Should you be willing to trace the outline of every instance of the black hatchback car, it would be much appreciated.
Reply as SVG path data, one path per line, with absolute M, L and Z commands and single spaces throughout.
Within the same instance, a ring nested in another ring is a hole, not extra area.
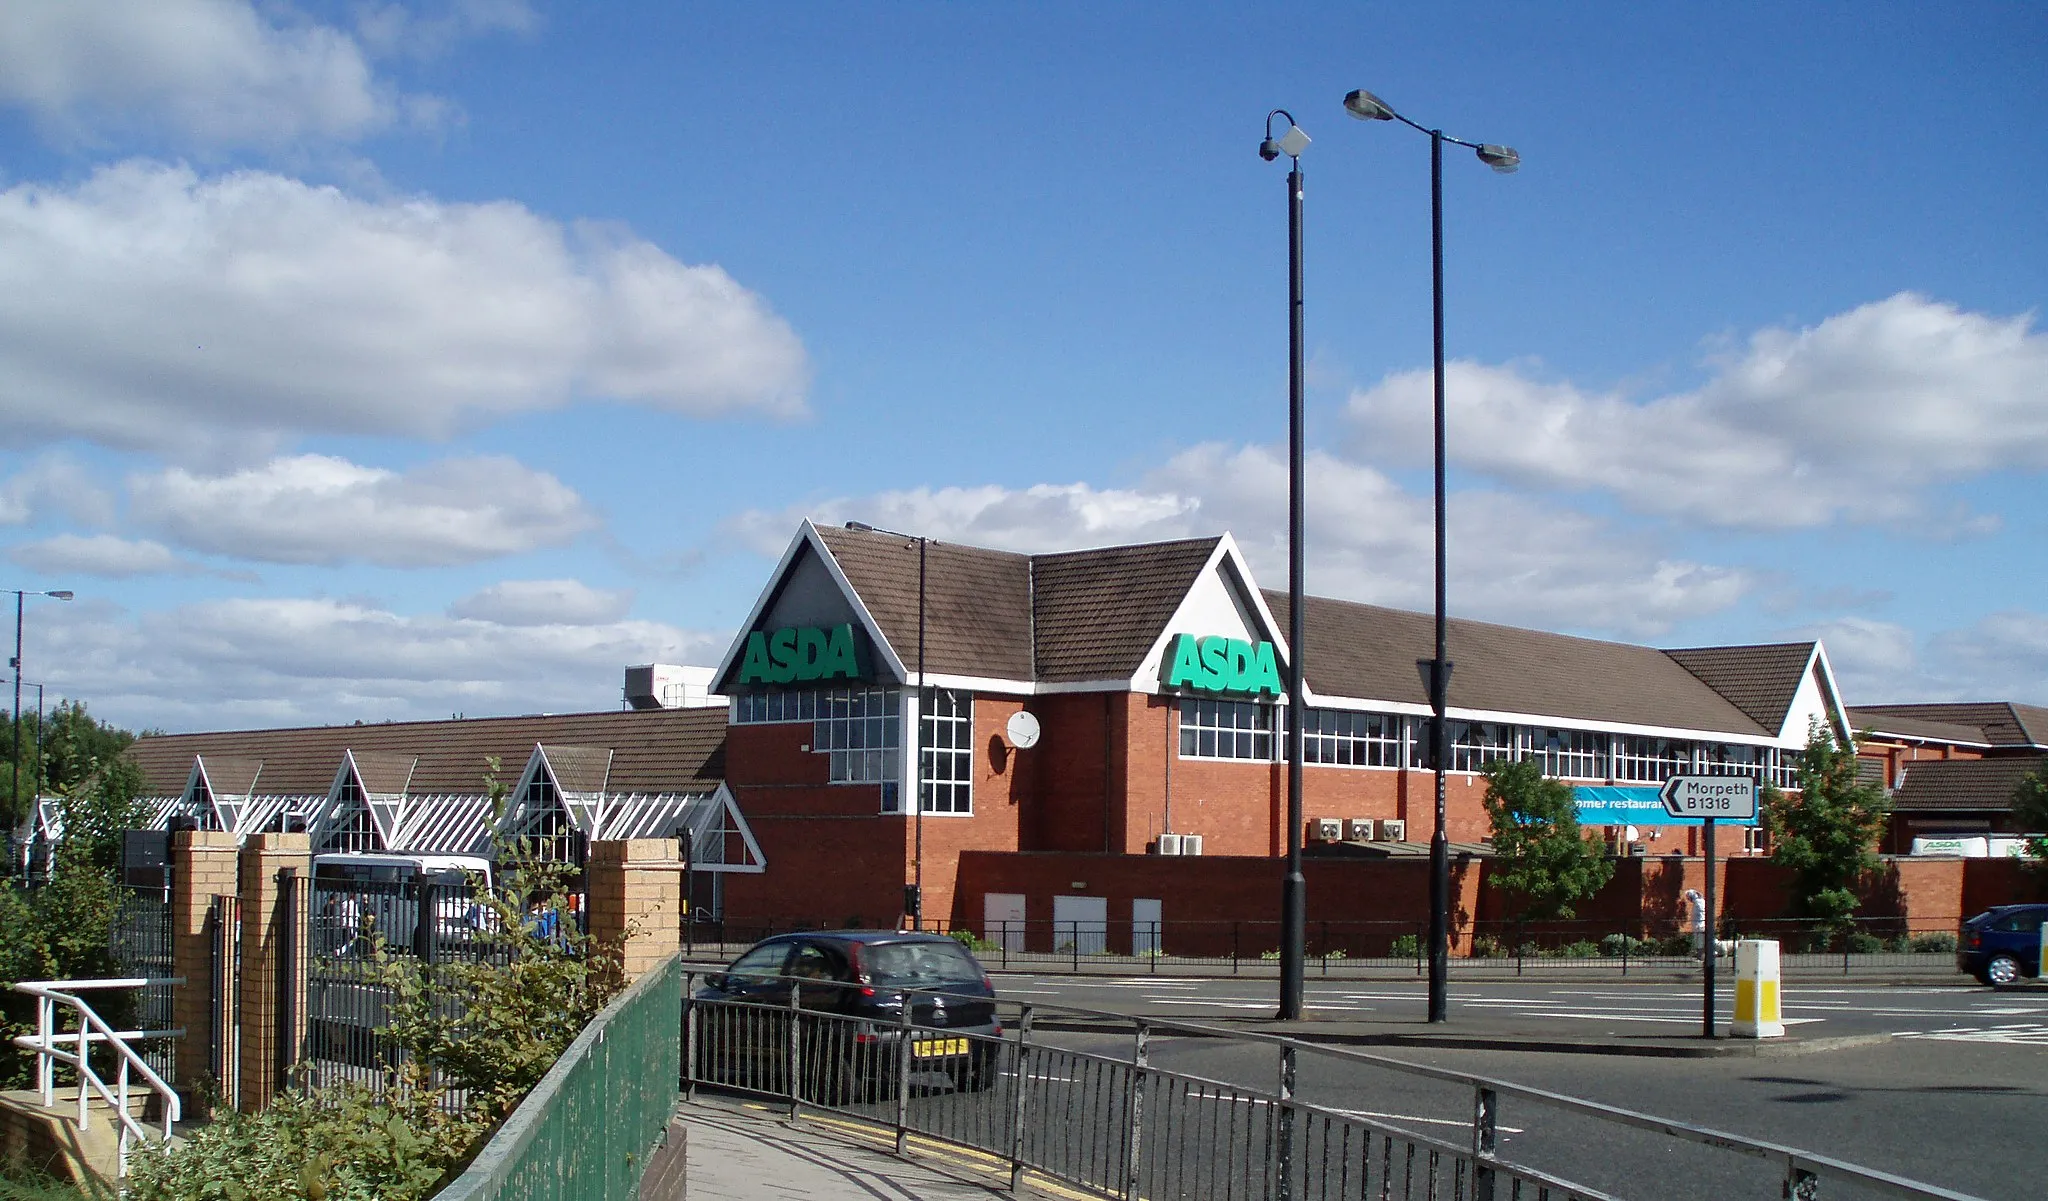
M 2048 917 L 2048 904 L 2020 904 L 1995 907 L 1964 921 L 1958 945 L 1958 969 L 1993 987 L 2011 986 L 2023 977 L 2040 977 L 2042 965 L 2042 928 Z
M 913 1084 L 941 1075 L 956 1088 L 979 1091 L 993 1083 L 1001 1034 L 992 982 L 980 963 L 955 939 L 921 932 L 838 930 L 782 934 L 757 943 L 697 991 L 697 1067 L 701 1078 L 722 1080 L 754 1091 L 784 1092 L 792 1049 L 789 1020 L 796 1015 L 801 1036 L 794 1041 L 804 1093 L 834 1102 L 856 1099 L 895 1078 L 901 1067 L 905 997 L 910 1005 L 910 1066 Z

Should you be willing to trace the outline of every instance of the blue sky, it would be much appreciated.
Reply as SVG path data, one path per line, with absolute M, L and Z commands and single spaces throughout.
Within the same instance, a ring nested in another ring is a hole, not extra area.
M 1361 85 L 1454 136 L 1516 145 L 1525 169 L 1500 177 L 1455 148 L 1445 161 L 1454 613 L 1664 646 L 1823 636 L 1851 701 L 2048 698 L 2047 333 L 2043 333 L 2048 17 L 2037 5 L 732 6 L 31 1 L 0 16 L 0 583 L 79 594 L 33 605 L 25 673 L 123 723 L 180 729 L 610 707 L 628 661 L 714 662 L 800 517 L 867 520 L 967 542 L 1036 550 L 1233 531 L 1268 586 L 1285 586 L 1285 170 L 1254 153 L 1268 108 L 1288 108 L 1306 129 L 1311 590 L 1418 609 L 1428 607 L 1428 142 L 1405 127 L 1349 120 L 1340 98 Z

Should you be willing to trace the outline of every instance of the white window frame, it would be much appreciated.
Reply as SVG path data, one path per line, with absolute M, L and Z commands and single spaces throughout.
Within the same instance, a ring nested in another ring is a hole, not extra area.
M 1310 766 L 1393 769 L 1403 764 L 1404 737 L 1404 718 L 1395 714 L 1311 707 L 1307 709 L 1303 736 L 1304 764 Z M 1284 735 L 1286 728 L 1283 718 L 1280 731 Z
M 1202 697 L 1177 697 L 1180 758 L 1215 761 L 1272 763 L 1283 741 L 1277 706 L 1255 702 Z
M 931 699 L 930 713 L 920 711 L 922 758 L 919 774 L 923 812 L 936 816 L 973 816 L 974 734 L 974 694 L 965 690 L 930 688 L 923 693 Z

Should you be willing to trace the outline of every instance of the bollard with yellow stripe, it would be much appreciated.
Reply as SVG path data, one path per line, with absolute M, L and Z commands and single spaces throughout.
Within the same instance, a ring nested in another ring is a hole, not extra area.
M 1735 947 L 1736 972 L 1734 1016 L 1729 1028 L 1730 1036 L 1752 1038 L 1781 1037 L 1785 1034 L 1781 1013 L 1780 966 L 1780 946 L 1776 940 L 1740 940 Z

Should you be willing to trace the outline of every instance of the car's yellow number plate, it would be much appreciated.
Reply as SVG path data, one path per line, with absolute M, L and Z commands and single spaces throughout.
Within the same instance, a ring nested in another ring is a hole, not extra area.
M 968 1040 L 964 1038 L 948 1038 L 942 1039 L 917 1040 L 913 1044 L 913 1054 L 917 1057 L 924 1058 L 963 1055 L 968 1052 Z

